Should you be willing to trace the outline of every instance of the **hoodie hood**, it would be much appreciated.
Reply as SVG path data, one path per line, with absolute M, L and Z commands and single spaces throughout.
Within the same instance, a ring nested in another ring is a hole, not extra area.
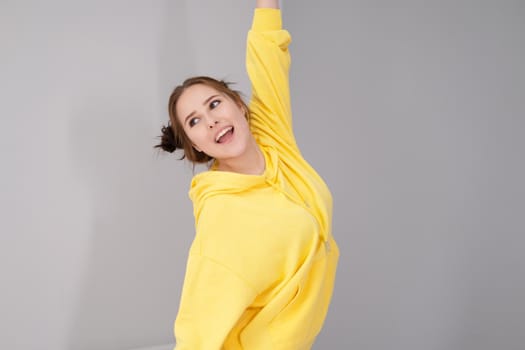
M 258 188 L 270 186 L 280 192 L 291 200 L 309 211 L 319 225 L 319 232 L 324 242 L 328 237 L 328 233 L 331 229 L 330 225 L 331 209 L 331 198 L 328 191 L 324 200 L 315 200 L 319 195 L 303 186 L 301 191 L 300 187 L 290 188 L 293 184 L 285 175 L 281 169 L 287 161 L 281 158 L 279 153 L 271 146 L 260 145 L 266 164 L 264 173 L 260 175 L 249 175 L 225 171 L 211 170 L 205 171 L 194 176 L 191 183 L 191 187 L 189 191 L 189 196 L 193 203 L 193 209 L 196 222 L 199 221 L 200 214 L 205 203 L 208 198 L 218 195 L 240 194 L 249 192 Z M 307 170 L 291 167 L 297 172 L 306 172 Z M 299 184 L 298 180 L 295 185 Z M 299 166 L 299 162 L 295 165 Z
M 194 176 L 192 180 L 189 192 L 189 196 L 193 203 L 195 220 L 198 220 L 199 214 L 206 199 L 213 196 L 221 194 L 233 194 L 245 192 L 258 187 L 270 185 L 274 186 L 279 183 L 278 168 L 279 159 L 276 151 L 270 147 L 260 146 L 265 159 L 265 171 L 260 175 L 249 175 L 225 171 L 211 170 L 205 171 Z

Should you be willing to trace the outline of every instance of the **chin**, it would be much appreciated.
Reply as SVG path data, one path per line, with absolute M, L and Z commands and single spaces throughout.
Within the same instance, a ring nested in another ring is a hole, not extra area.
M 224 153 L 215 158 L 221 161 L 221 159 L 226 160 L 230 160 L 238 158 L 242 158 L 247 152 L 247 148 L 245 147 L 236 147 Z

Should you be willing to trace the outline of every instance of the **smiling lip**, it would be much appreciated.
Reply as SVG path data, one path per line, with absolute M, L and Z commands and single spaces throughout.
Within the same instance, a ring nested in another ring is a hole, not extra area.
M 223 137 L 227 132 L 232 131 L 233 133 L 233 126 L 229 126 L 222 128 L 220 131 L 215 134 L 215 142 L 218 143 L 222 136 Z

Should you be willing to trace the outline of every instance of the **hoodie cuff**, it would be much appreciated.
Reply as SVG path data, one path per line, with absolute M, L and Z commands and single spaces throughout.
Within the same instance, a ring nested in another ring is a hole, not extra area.
M 267 31 L 278 30 L 282 29 L 282 20 L 281 13 L 280 9 L 266 8 L 255 8 L 254 15 L 251 29 L 254 31 Z

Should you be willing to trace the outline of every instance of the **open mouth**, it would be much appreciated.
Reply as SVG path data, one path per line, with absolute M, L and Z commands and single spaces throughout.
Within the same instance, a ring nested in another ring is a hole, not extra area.
M 234 129 L 233 126 L 229 126 L 220 131 L 217 135 L 215 139 L 215 142 L 218 143 L 224 143 L 229 141 L 233 136 Z

